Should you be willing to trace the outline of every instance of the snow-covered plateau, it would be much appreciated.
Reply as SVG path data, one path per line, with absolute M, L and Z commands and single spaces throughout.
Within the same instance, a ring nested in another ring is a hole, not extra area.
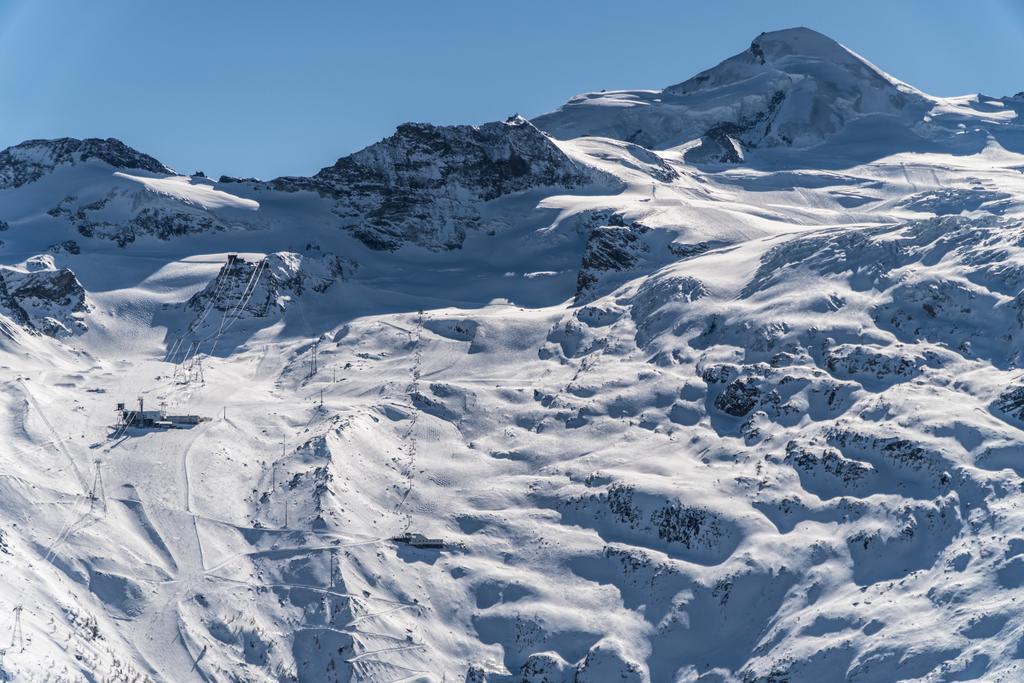
M 666 90 L 584 93 L 547 115 L 472 126 L 404 124 L 391 136 L 310 176 L 267 180 L 183 175 L 114 139 L 33 140 L 0 152 L 0 676 L 14 681 L 215 681 L 768 682 L 1024 681 L 1024 96 L 935 98 L 893 78 L 836 42 L 805 28 L 763 34 L 736 57 Z

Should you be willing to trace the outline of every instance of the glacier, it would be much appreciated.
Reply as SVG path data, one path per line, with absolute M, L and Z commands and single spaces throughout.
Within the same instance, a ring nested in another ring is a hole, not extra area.
M 32 140 L 0 152 L 0 341 L 0 603 L 0 679 L 37 681 L 409 681 L 636 682 L 1017 681 L 1024 673 L 1024 489 L 1024 95 L 936 98 L 896 79 L 842 45 L 808 28 L 760 34 L 743 53 L 666 89 L 579 94 L 549 114 L 470 126 L 401 125 L 393 135 L 307 177 L 265 179 L 187 176 L 113 138 Z M 137 404 L 159 416 L 198 415 L 197 422 L 155 429 L 130 423 Z

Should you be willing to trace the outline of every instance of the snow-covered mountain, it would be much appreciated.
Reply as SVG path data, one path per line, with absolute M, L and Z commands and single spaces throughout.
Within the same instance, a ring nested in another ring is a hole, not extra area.
M 838 164 L 861 158 L 852 148 L 869 143 L 863 154 L 934 150 L 973 152 L 990 136 L 1012 139 L 1017 146 L 1021 145 L 1021 128 L 1017 118 L 1022 104 L 1017 97 L 998 99 L 976 96 L 949 99 L 931 97 L 891 77 L 855 53 L 827 37 L 805 28 L 763 33 L 752 42 L 749 49 L 681 83 L 658 91 L 605 91 L 576 96 L 558 110 L 537 119 L 535 124 L 562 140 L 594 135 L 630 141 L 651 149 L 664 150 L 682 146 L 685 160 L 695 164 L 737 163 L 756 150 L 793 150 L 799 153 L 770 155 L 771 163 L 796 165 L 819 164 L 838 151 Z
M 1024 467 L 1024 97 L 932 97 L 896 80 L 837 43 L 806 28 L 758 35 L 747 51 L 664 91 L 601 92 L 578 96 L 550 115 L 472 126 L 403 125 L 390 137 L 309 176 L 265 180 L 184 176 L 114 139 L 29 141 L 0 153 L 0 430 L 0 638 L 9 639 L 0 667 L 7 680 L 102 681 L 758 681 L 1017 681 L 1024 676 Z

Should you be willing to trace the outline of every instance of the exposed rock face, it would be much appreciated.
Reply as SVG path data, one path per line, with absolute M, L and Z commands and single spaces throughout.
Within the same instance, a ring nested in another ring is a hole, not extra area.
M 74 255 L 80 254 L 81 250 L 79 244 L 73 240 L 66 240 L 49 246 L 48 251 L 55 253 L 66 253 Z
M 645 490 L 632 483 L 616 482 L 601 492 L 584 494 L 566 501 L 562 507 L 563 514 L 584 526 L 601 526 L 605 538 L 626 543 L 642 543 L 661 548 L 666 552 L 699 563 L 713 563 L 735 547 L 736 528 L 717 511 L 693 505 L 660 491 Z
M 554 683 L 564 681 L 566 676 L 566 671 L 569 667 L 568 663 L 556 652 L 540 652 L 531 654 L 520 669 L 520 680 L 526 683 Z
M 646 667 L 630 658 L 627 646 L 615 639 L 608 639 L 597 643 L 588 652 L 584 659 L 578 664 L 575 677 L 575 683 L 595 683 L 612 680 L 635 683 L 649 683 L 651 679 Z
M 326 292 L 337 280 L 347 279 L 357 267 L 354 262 L 333 254 L 302 255 L 288 251 L 270 254 L 261 261 L 248 261 L 240 257 L 231 258 L 221 269 L 217 277 L 200 292 L 191 297 L 185 306 L 201 314 L 209 308 L 220 311 L 232 319 L 247 317 L 262 318 L 285 309 L 293 297 L 300 296 L 308 289 L 318 293 Z
M 517 116 L 504 122 L 473 126 L 438 126 L 410 123 L 401 125 L 393 136 L 340 160 L 310 178 L 284 177 L 270 182 L 272 188 L 287 191 L 310 190 L 337 201 L 334 210 L 349 231 L 368 246 L 378 250 L 394 250 L 407 242 L 438 250 L 459 248 L 467 231 L 481 227 L 480 205 L 508 194 L 545 186 L 579 187 L 591 178 L 526 119 Z
M 85 331 L 83 314 L 89 310 L 84 289 L 72 271 L 67 268 L 56 268 L 50 256 L 38 256 L 28 261 L 25 268 L 0 267 L 0 304 L 8 315 L 27 330 L 57 337 Z
M 739 378 L 729 383 L 724 390 L 715 400 L 715 407 L 724 412 L 735 417 L 742 417 L 751 411 L 759 402 L 761 395 L 759 388 L 749 379 Z
M 67 219 L 83 237 L 112 240 L 123 248 L 143 236 L 149 236 L 164 240 L 179 236 L 224 230 L 230 226 L 218 216 L 199 207 L 177 202 L 144 190 L 129 192 L 114 187 L 102 198 L 81 206 L 76 196 L 67 197 L 47 213 L 53 217 Z
M 598 288 L 600 281 L 609 273 L 626 271 L 636 266 L 650 249 L 641 238 L 649 229 L 639 223 L 625 224 L 619 215 L 612 215 L 607 218 L 608 225 L 597 225 L 590 231 L 577 278 L 576 298 L 578 302 L 588 299 Z
M 685 156 L 686 160 L 695 163 L 742 163 L 745 159 L 744 146 L 755 146 L 769 136 L 776 115 L 785 98 L 785 91 L 776 91 L 768 101 L 764 109 L 742 117 L 736 121 L 726 121 L 714 125 L 703 134 L 700 145 L 688 151 Z
M 661 265 L 705 251 L 708 245 L 677 245 L 667 241 L 667 232 L 653 229 L 639 221 L 627 221 L 621 214 L 605 211 L 596 211 L 583 218 L 580 229 L 586 231 L 587 239 L 578 274 L 575 296 L 575 303 L 586 303 L 597 297 L 608 293 L 616 286 L 641 273 L 649 273 Z
M 177 211 L 154 207 L 144 209 L 126 222 L 108 221 L 90 214 L 104 207 L 100 204 L 79 210 L 69 215 L 69 219 L 83 237 L 94 237 L 112 240 L 122 247 L 134 242 L 139 236 L 148 235 L 163 240 L 167 240 L 175 236 L 194 234 L 224 229 L 224 224 L 213 217 L 200 211 Z
M 173 172 L 154 158 L 135 150 L 114 138 L 103 139 L 89 138 L 83 140 L 72 138 L 61 138 L 52 140 L 31 140 L 0 151 L 0 189 L 16 188 L 37 180 L 61 165 L 76 165 L 95 159 L 120 169 L 135 169 L 162 174 Z
M 995 407 L 1002 412 L 1013 416 L 1019 420 L 1024 420 L 1024 386 L 1016 385 L 1007 388 L 1000 394 L 995 403 Z

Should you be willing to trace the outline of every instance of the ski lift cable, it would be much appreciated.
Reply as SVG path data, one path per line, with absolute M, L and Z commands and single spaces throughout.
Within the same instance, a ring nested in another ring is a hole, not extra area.
M 219 331 L 212 345 L 210 353 L 214 352 L 223 334 L 226 332 L 240 319 L 243 312 L 255 293 L 259 280 L 266 268 L 266 260 L 264 259 L 257 268 L 256 277 L 247 295 L 244 300 L 240 302 L 240 306 L 236 308 L 236 312 L 234 316 L 228 319 L 222 330 Z

